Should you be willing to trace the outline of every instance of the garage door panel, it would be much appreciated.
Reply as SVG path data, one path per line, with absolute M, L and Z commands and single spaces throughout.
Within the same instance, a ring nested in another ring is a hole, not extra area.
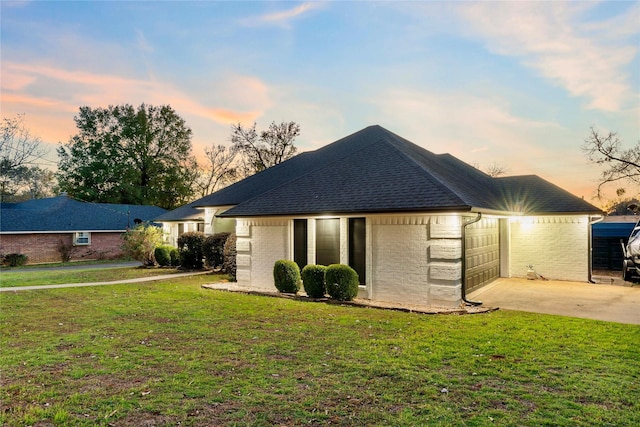
M 467 227 L 465 239 L 466 253 L 466 264 L 465 285 L 468 293 L 487 284 L 499 277 L 500 273 L 499 228 L 499 220 L 490 218 L 484 219 Z

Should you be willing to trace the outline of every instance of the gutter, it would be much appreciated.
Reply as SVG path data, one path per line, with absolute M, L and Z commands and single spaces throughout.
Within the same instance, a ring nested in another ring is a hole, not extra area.
M 598 219 L 589 221 L 588 236 L 588 282 L 593 284 L 596 283 L 593 279 L 592 268 L 593 260 L 592 262 L 593 252 L 592 254 L 593 249 L 593 245 L 592 226 L 595 224 L 603 221 L 605 217 L 603 214 Z
M 466 294 L 466 227 L 474 223 L 479 222 L 482 218 L 482 213 L 478 213 L 476 218 L 463 222 L 461 230 L 461 235 L 462 243 L 461 241 L 462 251 L 461 249 L 462 255 L 461 265 L 462 273 L 462 281 L 461 288 L 462 300 L 467 304 L 477 306 L 484 304 L 480 301 L 476 301 L 468 300 Z

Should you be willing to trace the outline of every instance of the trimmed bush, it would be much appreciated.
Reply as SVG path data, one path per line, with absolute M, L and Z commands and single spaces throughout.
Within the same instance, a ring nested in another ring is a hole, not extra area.
M 273 272 L 275 286 L 279 292 L 286 293 L 297 293 L 300 288 L 301 278 L 299 266 L 294 261 L 288 260 L 279 260 L 275 262 Z
M 180 255 L 180 264 L 182 268 L 189 269 L 202 269 L 203 265 L 203 256 L 202 247 L 205 237 L 204 233 L 200 232 L 187 232 L 179 236 L 177 242 Z
M 304 289 L 308 296 L 312 298 L 322 298 L 326 295 L 325 275 L 327 267 L 322 265 L 307 264 L 302 270 L 301 275 Z
M 235 233 L 231 233 L 228 237 L 225 243 L 224 248 L 223 254 L 224 258 L 223 265 L 223 271 L 229 276 L 229 280 L 233 282 L 237 281 L 236 270 L 237 272 L 236 257 L 236 244 L 237 238 Z
M 28 260 L 28 256 L 24 254 L 16 253 L 5 254 L 3 261 L 4 264 L 13 267 L 21 266 L 26 264 Z
M 171 247 L 169 251 L 170 259 L 170 265 L 176 267 L 180 265 L 180 256 L 179 251 L 176 247 Z
M 226 232 L 218 233 L 206 237 L 203 243 L 203 254 L 206 262 L 209 267 L 214 268 L 222 267 L 224 259 L 224 254 L 223 256 L 225 242 L 231 233 Z
M 347 265 L 339 264 L 333 264 L 328 266 L 325 275 L 327 291 L 331 298 L 340 301 L 351 301 L 357 296 L 359 283 L 359 277 L 356 271 Z
M 173 247 L 166 245 L 161 245 L 156 247 L 154 251 L 155 258 L 157 263 L 161 266 L 171 266 L 171 259 L 170 252 Z

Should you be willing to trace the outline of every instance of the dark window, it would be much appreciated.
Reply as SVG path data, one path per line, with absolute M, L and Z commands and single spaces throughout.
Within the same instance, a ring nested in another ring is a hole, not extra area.
M 197 223 L 197 231 L 202 232 L 206 231 L 205 230 L 205 224 L 203 223 Z
M 366 281 L 366 277 L 365 274 L 366 270 L 365 266 L 366 262 L 366 222 L 365 218 L 349 218 L 349 266 L 353 268 L 358 273 L 359 277 L 360 285 L 365 285 Z
M 301 270 L 306 266 L 307 262 L 307 247 L 308 243 L 307 234 L 307 219 L 294 219 L 294 260 L 297 264 Z
M 340 262 L 340 219 L 318 219 L 316 222 L 316 264 L 325 265 L 336 264 Z
M 178 226 L 178 236 L 182 235 L 184 232 L 184 223 L 179 223 Z

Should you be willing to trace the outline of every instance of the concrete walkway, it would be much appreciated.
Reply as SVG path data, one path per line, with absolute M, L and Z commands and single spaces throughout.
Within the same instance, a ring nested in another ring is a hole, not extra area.
M 200 275 L 210 273 L 209 271 L 196 271 L 198 272 L 179 273 L 154 276 L 131 279 L 126 279 L 114 281 L 83 283 L 61 284 L 13 287 L 0 287 L 0 292 L 9 292 L 35 290 L 52 289 L 79 287 L 99 286 L 132 283 L 148 282 L 189 276 Z
M 592 319 L 632 324 L 640 324 L 640 286 L 622 286 L 607 284 L 595 284 L 576 282 L 531 280 L 512 278 L 501 278 L 467 296 L 469 300 L 482 301 L 484 306 L 505 309 Z

